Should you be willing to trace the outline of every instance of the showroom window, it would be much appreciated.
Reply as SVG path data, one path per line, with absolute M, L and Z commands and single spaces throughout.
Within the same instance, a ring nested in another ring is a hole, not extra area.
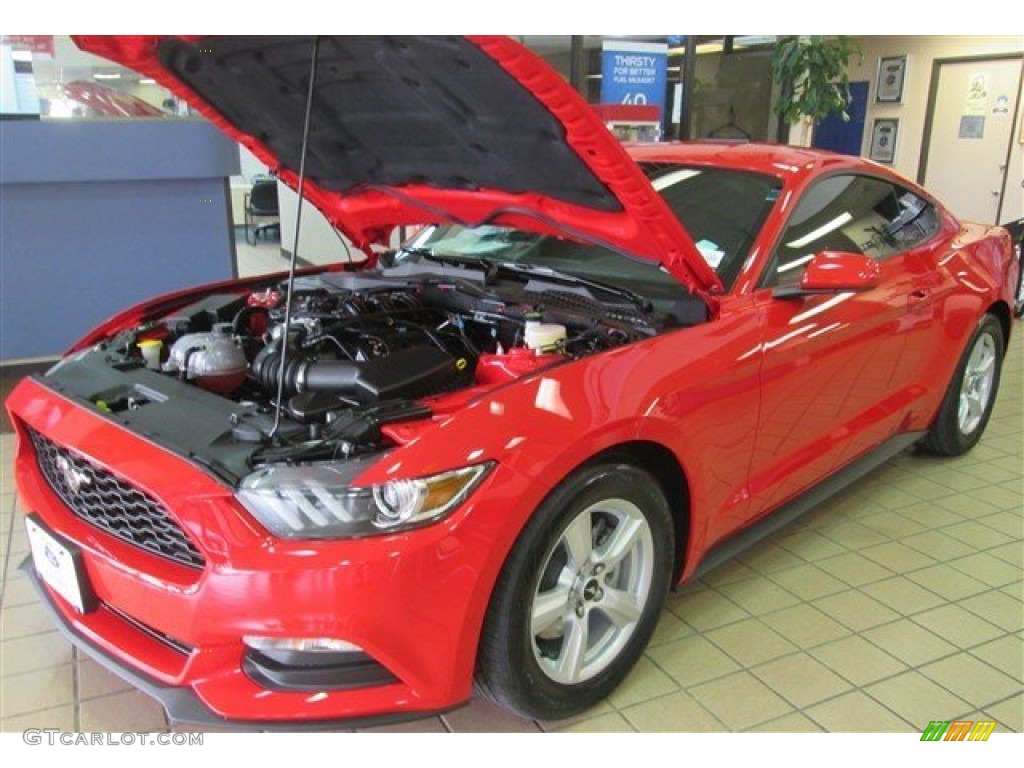
M 938 231 L 938 217 L 934 206 L 908 190 L 882 179 L 857 175 L 837 175 L 824 180 L 808 189 L 793 212 L 779 241 L 766 285 L 786 285 L 798 283 L 803 266 L 821 251 L 833 251 L 868 255 L 876 259 L 883 259 L 908 250 L 924 242 Z
M 2 112 L 6 115 L 30 116 L 45 119 L 112 119 L 190 117 L 191 112 L 187 104 L 159 85 L 152 79 L 102 58 L 79 50 L 69 36 L 53 35 L 5 35 L 0 38 L 0 66 L 13 74 L 13 86 L 5 97 Z

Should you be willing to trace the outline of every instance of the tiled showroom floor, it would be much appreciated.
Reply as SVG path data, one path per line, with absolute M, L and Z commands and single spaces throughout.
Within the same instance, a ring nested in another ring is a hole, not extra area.
M 905 453 L 777 535 L 703 578 L 671 595 L 653 643 L 625 685 L 600 706 L 571 722 L 539 723 L 514 718 L 479 699 L 450 714 L 386 729 L 400 731 L 770 731 L 919 732 L 932 720 L 996 720 L 996 731 L 1024 731 L 1024 586 L 1022 582 L 1024 495 L 1024 384 L 1022 378 L 1023 327 L 1017 327 L 993 418 L 982 443 L 965 458 L 944 461 Z M 171 728 L 159 705 L 73 650 L 49 624 L 17 566 L 29 550 L 11 482 L 12 437 L 2 436 L 2 553 L 0 730 L 44 727 L 79 730 L 150 731 Z

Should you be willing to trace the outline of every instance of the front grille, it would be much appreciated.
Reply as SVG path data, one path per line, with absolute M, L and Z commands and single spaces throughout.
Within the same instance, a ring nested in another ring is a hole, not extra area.
M 40 469 L 50 485 L 76 517 L 136 547 L 189 567 L 202 568 L 205 560 L 184 532 L 155 499 L 80 455 L 55 443 L 29 427 L 28 433 L 32 442 Z

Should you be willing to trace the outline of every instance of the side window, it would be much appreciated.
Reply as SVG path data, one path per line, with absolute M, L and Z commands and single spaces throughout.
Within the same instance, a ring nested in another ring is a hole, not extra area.
M 938 228 L 938 215 L 933 206 L 909 190 L 883 180 L 865 176 L 842 175 L 827 178 L 806 190 L 793 212 L 778 244 L 765 282 L 768 286 L 794 284 L 799 280 L 803 267 L 817 253 L 825 250 L 865 254 L 878 260 L 911 249 L 935 234 Z

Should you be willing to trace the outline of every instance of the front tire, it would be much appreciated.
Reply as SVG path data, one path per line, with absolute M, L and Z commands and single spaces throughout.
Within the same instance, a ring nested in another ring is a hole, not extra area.
M 919 445 L 925 453 L 949 457 L 962 455 L 974 447 L 980 439 L 990 418 L 999 384 L 1004 348 L 1003 332 L 999 320 L 987 313 L 979 322 L 963 353 L 931 429 Z
M 542 503 L 516 542 L 497 581 L 485 621 L 478 658 L 477 678 L 483 692 L 502 705 L 530 718 L 559 719 L 575 715 L 599 703 L 620 683 L 642 654 L 658 621 L 670 581 L 673 558 L 673 526 L 668 504 L 657 480 L 647 472 L 628 464 L 605 464 L 583 468 L 569 477 Z

